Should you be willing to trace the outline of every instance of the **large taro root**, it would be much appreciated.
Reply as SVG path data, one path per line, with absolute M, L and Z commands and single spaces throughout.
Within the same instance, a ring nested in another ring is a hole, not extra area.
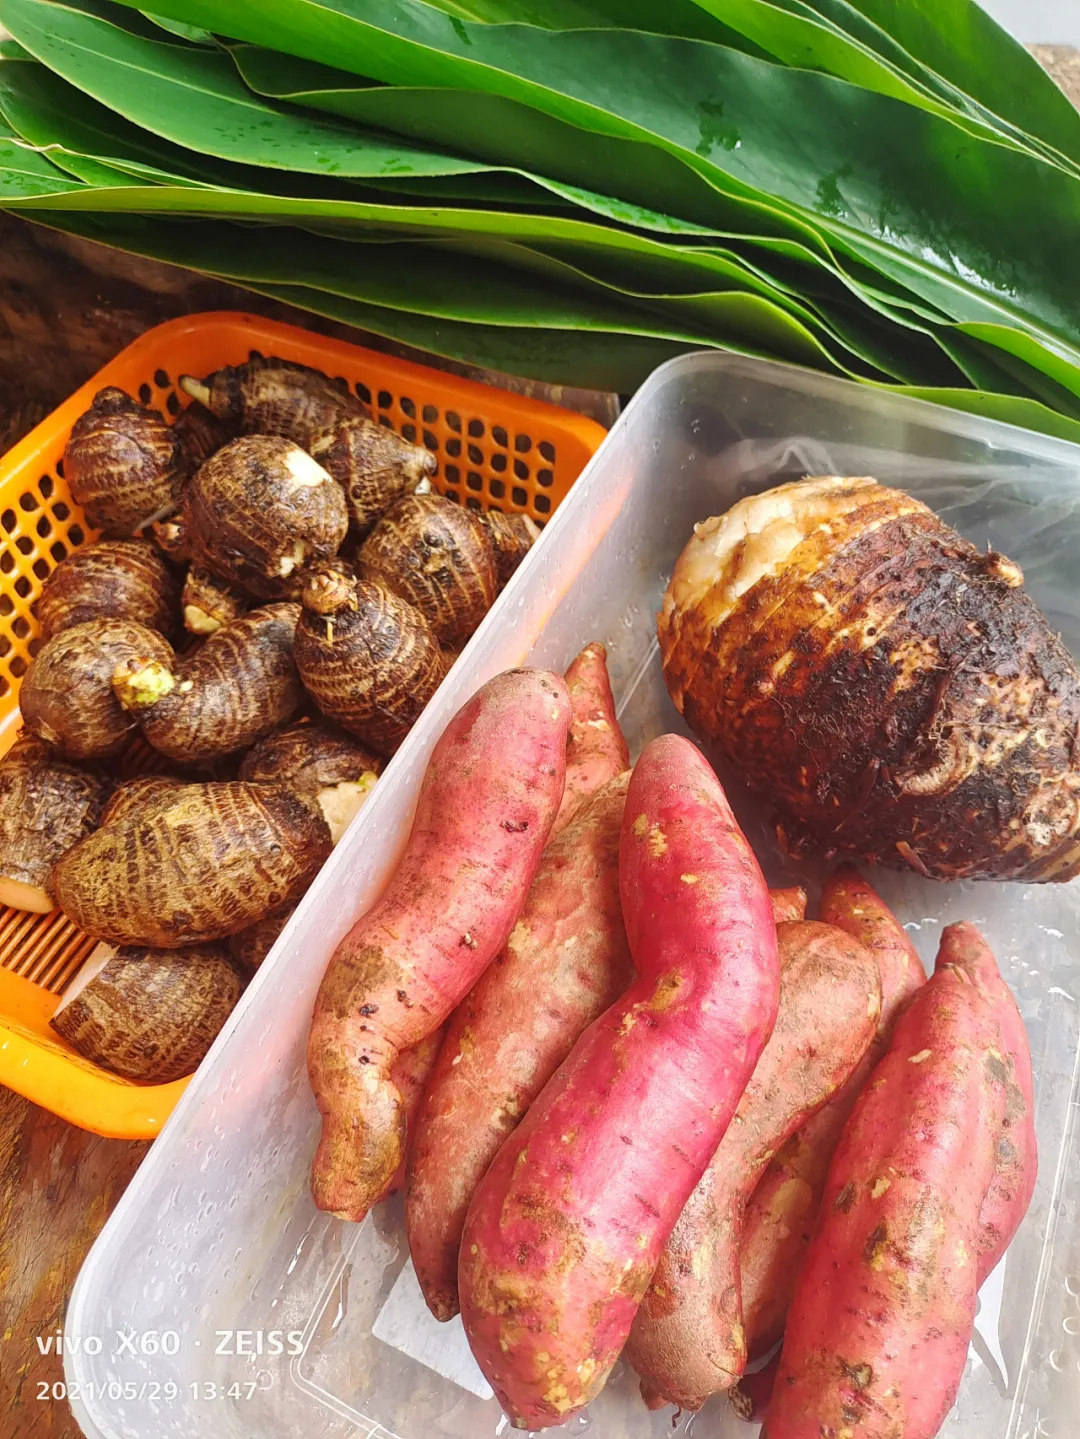
M 984 878 L 1064 882 L 1080 871 L 1080 676 L 1071 656 L 1022 587 L 1022 571 L 1000 554 L 979 552 L 916 499 L 866 478 L 824 477 L 793 483 L 739 502 L 725 515 L 699 524 L 675 567 L 658 623 L 666 683 L 675 703 L 697 734 L 715 743 L 751 786 L 772 801 L 781 838 L 796 855 L 847 854 L 941 879 Z
M 116 666 L 112 678 L 113 691 L 122 708 L 135 716 L 147 741 L 158 752 L 180 764 L 205 762 L 237 753 L 291 718 L 302 702 L 302 691 L 293 659 L 294 634 L 301 609 L 296 604 L 280 603 L 258 608 L 217 629 L 192 655 L 177 663 L 168 663 L 152 652 L 136 653 Z
M 119 753 L 126 744 L 135 725 L 113 692 L 113 678 L 117 668 L 139 659 L 168 669 L 176 658 L 170 644 L 160 633 L 132 620 L 107 616 L 66 628 L 45 644 L 26 674 L 18 697 L 25 726 L 30 732 L 74 759 L 107 758 Z

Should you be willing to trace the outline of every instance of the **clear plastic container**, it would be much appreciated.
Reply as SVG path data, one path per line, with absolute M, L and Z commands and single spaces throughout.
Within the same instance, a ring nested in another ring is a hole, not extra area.
M 975 542 L 999 548 L 1023 565 L 1031 591 L 1076 654 L 1080 649 L 1080 449 L 807 372 L 709 353 L 676 359 L 659 370 L 638 394 L 448 678 L 287 928 L 119 1204 L 82 1269 L 67 1315 L 66 1371 L 76 1415 L 90 1439 L 303 1439 L 377 1435 L 381 1439 L 495 1439 L 509 1428 L 467 1353 L 460 1326 L 425 1321 L 408 1273 L 399 1203 L 384 1205 L 356 1227 L 316 1213 L 307 1189 L 317 1121 L 302 1062 L 307 1023 L 324 965 L 337 941 L 381 889 L 401 849 L 426 758 L 450 715 L 491 674 L 526 660 L 561 670 L 587 640 L 607 643 L 621 716 L 633 751 L 658 732 L 681 727 L 663 687 L 652 620 L 673 563 L 696 521 L 727 508 L 738 496 L 807 473 L 871 474 L 917 493 Z M 984 1289 L 976 1339 L 958 1403 L 941 1433 L 949 1439 L 1074 1439 L 1080 1407 L 1080 1195 L 1074 1127 L 1080 1018 L 1080 886 L 943 885 L 880 871 L 876 878 L 930 962 L 943 923 L 969 918 L 987 932 L 1026 1019 L 1035 1063 L 1041 1172 L 1031 1211 L 1006 1260 Z M 674 1432 L 708 1439 L 750 1434 L 718 1399 L 696 1416 L 647 1413 L 622 1365 L 598 1402 L 563 1431 L 596 1439 L 659 1439 Z M 818 881 L 820 874 L 782 858 L 760 811 L 729 776 L 729 788 L 771 881 Z

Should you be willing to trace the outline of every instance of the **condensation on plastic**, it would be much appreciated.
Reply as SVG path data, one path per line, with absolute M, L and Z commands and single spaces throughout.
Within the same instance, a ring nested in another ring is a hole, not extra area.
M 401 850 L 425 761 L 447 720 L 475 688 L 499 670 L 526 660 L 562 669 L 584 643 L 598 637 L 608 645 L 621 716 L 633 750 L 679 722 L 662 685 L 652 620 L 673 563 L 696 521 L 723 510 L 741 495 L 808 472 L 871 474 L 919 494 L 975 542 L 1001 549 L 1025 567 L 1032 593 L 1076 654 L 1080 649 L 1080 449 L 794 369 L 710 354 L 680 358 L 659 369 L 634 400 L 387 771 L 369 804 L 304 901 L 103 1231 L 80 1276 L 67 1317 L 68 1336 L 176 1330 L 177 1354 L 118 1358 L 65 1351 L 76 1415 L 91 1439 L 238 1438 L 497 1439 L 509 1430 L 498 1409 L 371 1337 L 371 1325 L 406 1258 L 399 1207 L 382 1207 L 359 1228 L 317 1214 L 308 1195 L 308 1168 L 318 1127 L 302 1061 L 306 1028 L 320 975 L 336 942 L 379 892 Z M 1041 1173 L 1031 1210 L 1002 1268 L 984 1290 L 979 1337 L 942 1439 L 1075 1439 L 1080 1402 L 1080 1198 L 1074 1130 L 1080 997 L 1080 886 L 937 885 L 906 874 L 876 873 L 929 965 L 943 924 L 971 919 L 987 933 L 1024 1012 L 1035 1062 Z M 599 1400 L 562 1432 L 598 1439 L 657 1439 L 673 1433 L 720 1439 L 752 1434 L 716 1399 L 697 1416 L 647 1413 L 622 1365 Z M 781 858 L 762 814 L 728 775 L 729 789 L 772 882 L 820 881 L 820 873 Z M 300 1330 L 296 1355 L 215 1355 L 215 1330 Z M 124 1384 L 171 1383 L 177 1398 L 118 1397 Z M 255 1385 L 252 1398 L 217 1398 L 235 1383 Z

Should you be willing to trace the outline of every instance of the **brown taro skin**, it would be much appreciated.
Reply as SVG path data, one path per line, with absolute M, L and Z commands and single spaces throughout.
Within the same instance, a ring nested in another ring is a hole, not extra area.
M 331 379 L 321 371 L 275 357 L 253 356 L 248 362 L 216 371 L 200 382 L 188 376 L 181 377 L 181 387 L 209 410 L 214 417 L 237 434 L 283 436 L 308 451 L 317 433 L 340 417 L 367 414 L 366 408 L 342 381 Z
M 138 692 L 140 678 L 148 669 L 137 660 L 118 669 L 113 685 L 122 702 L 136 713 L 144 736 L 153 749 L 180 764 L 204 762 L 239 752 L 294 716 L 302 701 L 302 689 L 293 659 L 294 636 L 301 609 L 297 604 L 282 603 L 258 608 L 215 631 L 188 659 L 166 674 L 156 670 L 153 675 L 166 690 L 157 698 L 154 686 L 144 699 Z
M 186 782 L 181 779 L 165 775 L 139 775 L 120 782 L 113 791 L 100 817 L 101 826 L 108 825 L 152 800 L 157 801 L 160 797 L 181 787 Z
M 104 617 L 66 628 L 43 646 L 24 678 L 19 697 L 21 713 L 28 730 L 74 759 L 106 758 L 118 754 L 127 743 L 136 724 L 113 693 L 113 677 L 118 668 L 140 657 L 168 669 L 176 659 L 170 644 L 160 633 L 134 621 L 115 617 Z
M 887 1049 L 896 1020 L 925 978 L 921 962 L 903 927 L 865 879 L 851 866 L 840 866 L 823 887 L 818 918 L 850 934 L 875 956 L 881 980 L 882 1004 L 876 1035 L 856 1070 L 837 1095 L 781 1146 L 749 1201 L 740 1258 L 744 1316 L 749 1357 L 753 1360 L 766 1355 L 782 1337 L 785 1320 L 818 1212 L 831 1161 L 856 1100 Z
M 1023 573 L 1003 555 L 977 550 L 919 501 L 867 478 L 816 477 L 741 500 L 728 514 L 698 526 L 676 566 L 658 622 L 668 691 L 694 732 L 716 745 L 749 785 L 771 802 L 783 843 L 797 856 L 847 855 L 945 880 L 985 878 L 1040 882 L 1069 880 L 1080 870 L 1080 677 L 1072 657 L 1022 587 Z
M 307 567 L 334 558 L 347 533 L 346 507 L 339 486 L 304 450 L 280 436 L 250 435 L 230 442 L 203 464 L 194 477 L 186 495 L 184 516 L 196 559 L 218 577 L 264 599 L 299 597 Z
M 404 739 L 445 676 L 452 660 L 444 651 L 421 612 L 376 579 L 352 578 L 326 569 L 312 576 L 303 594 L 303 614 L 297 629 L 294 654 L 301 680 L 323 714 L 388 759 Z
M 858 1101 L 831 1166 L 820 1217 L 795 1294 L 763 1439 L 821 1439 L 822 1434 L 850 1432 L 862 1439 L 934 1439 L 956 1398 L 973 1329 L 980 1272 L 981 1212 L 995 1175 L 995 1153 L 1010 1097 L 1010 1068 L 1003 1058 L 996 995 L 978 964 L 946 943 L 931 978 L 915 995 L 896 1026 L 890 1049 Z
M 52 889 L 60 909 L 87 935 L 116 944 L 141 944 L 156 948 L 175 948 L 224 938 L 301 897 L 332 848 L 328 826 L 305 802 L 284 786 L 218 782 L 202 784 L 151 784 L 113 813 L 108 822 L 67 851 L 53 871 Z
M 192 401 L 173 421 L 172 429 L 186 458 L 191 474 L 213 454 L 236 436 L 236 431 L 216 418 L 211 411 L 196 401 Z
M 147 524 L 171 512 L 178 503 L 187 477 L 187 458 L 176 435 L 158 411 L 145 408 L 120 389 L 111 386 L 98 392 L 89 410 L 74 424 L 64 456 L 64 474 L 74 499 L 83 510 L 91 526 L 109 537 L 131 536 Z
M 230 954 L 246 974 L 250 975 L 256 972 L 270 952 L 295 910 L 294 904 L 268 915 L 251 926 L 230 936 L 227 941 Z
M 497 595 L 497 576 L 491 543 L 471 511 L 437 494 L 403 496 L 378 521 L 358 551 L 357 561 L 363 574 L 373 576 L 422 612 L 441 644 L 460 650 L 489 611 Z
M 487 532 L 494 553 L 498 586 L 501 592 L 541 533 L 539 527 L 529 515 L 520 513 L 504 513 L 496 509 L 485 511 L 470 511 L 476 520 Z
M 647 745 L 634 772 L 626 801 L 620 851 L 620 888 L 624 920 L 638 981 L 584 1033 L 500 1151 L 473 1198 L 463 1232 L 458 1277 L 461 1313 L 474 1355 L 514 1427 L 533 1430 L 564 1424 L 600 1393 L 623 1346 L 670 1231 L 717 1148 L 774 1024 L 780 991 L 776 931 L 765 881 L 711 768 L 695 747 L 681 736 L 665 735 Z
M 140 539 L 105 541 L 77 550 L 61 562 L 45 582 L 36 607 L 41 638 L 45 643 L 64 629 L 102 617 L 117 617 L 132 620 L 170 636 L 176 627 L 178 584 L 152 542 Z
M 177 950 L 156 950 L 143 946 L 121 947 L 79 994 L 52 1017 L 50 1026 L 83 1057 L 129 1080 L 162 1084 L 190 1075 L 202 1060 L 243 992 L 243 980 L 235 965 L 217 945 L 203 945 Z
M 363 415 L 349 415 L 335 420 L 311 438 L 310 453 L 341 485 L 344 492 L 352 533 L 362 536 L 394 502 L 434 475 L 438 465 L 435 455 L 425 448 L 406 441 L 392 430 Z
M 629 752 L 617 718 L 609 677 L 605 646 L 595 641 L 587 645 L 571 663 L 565 676 L 574 709 L 568 745 L 566 787 L 554 829 L 557 834 L 599 789 L 629 766 Z
M 47 914 L 54 906 L 47 889 L 52 869 L 61 855 L 98 824 L 112 784 L 106 775 L 63 758 L 48 745 L 29 734 L 22 734 L 0 761 L 0 904 Z
M 326 725 L 314 723 L 305 719 L 273 732 L 258 743 L 244 758 L 239 769 L 239 778 L 259 783 L 282 782 L 315 796 L 321 788 L 358 778 L 366 771 L 381 773 L 383 761 L 356 741 Z
M 629 777 L 628 771 L 610 781 L 560 834 L 549 841 L 526 903 L 504 949 L 454 1013 L 421 1112 L 410 1164 L 405 1210 L 410 1250 L 419 1283 L 434 1317 L 446 1321 L 458 1312 L 457 1280 L 459 1244 L 470 1200 L 502 1144 L 587 1027 L 617 999 L 634 977 L 619 898 L 618 860 L 621 826 Z
M 563 679 L 542 670 L 522 669 L 503 672 L 483 686 L 452 719 L 431 753 L 406 851 L 385 892 L 336 948 L 320 987 L 308 1043 L 308 1072 L 323 1123 L 313 1167 L 313 1196 L 318 1207 L 358 1223 L 389 1190 L 405 1152 L 405 1106 L 391 1073 L 397 1057 L 439 1028 L 506 943 L 535 875 L 563 789 L 570 701 Z
M 651 1409 L 670 1403 L 684 1409 L 698 1410 L 712 1394 L 728 1390 L 744 1372 L 747 1354 L 740 1285 L 739 1248 L 747 1201 L 776 1148 L 846 1082 L 865 1053 L 876 1031 L 881 1005 L 880 981 L 874 956 L 845 932 L 813 920 L 781 923 L 777 930 L 781 972 L 780 1002 L 775 1027 L 741 1099 L 734 1118 L 667 1241 L 650 1288 L 638 1312 L 624 1353 L 642 1380 L 642 1394 Z

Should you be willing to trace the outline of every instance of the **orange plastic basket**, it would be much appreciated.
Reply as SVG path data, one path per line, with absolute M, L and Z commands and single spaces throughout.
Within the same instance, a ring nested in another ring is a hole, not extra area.
M 74 549 L 96 538 L 63 481 L 62 458 L 71 427 L 103 386 L 115 385 L 173 417 L 187 401 L 174 382 L 182 372 L 201 376 L 260 352 L 307 364 L 347 381 L 380 421 L 437 455 L 436 489 L 470 506 L 530 514 L 541 525 L 549 518 L 603 438 L 604 430 L 595 422 L 564 409 L 255 316 L 223 312 L 177 319 L 148 331 L 95 376 L 0 461 L 0 754 L 12 744 L 19 726 L 17 688 L 38 647 L 34 606 L 48 573 Z M 152 1138 L 169 1114 L 188 1080 L 159 1085 L 136 1084 L 111 1074 L 74 1054 L 48 1026 L 61 994 L 94 947 L 58 910 L 44 917 L 0 907 L 0 1082 L 75 1124 L 109 1137 Z

